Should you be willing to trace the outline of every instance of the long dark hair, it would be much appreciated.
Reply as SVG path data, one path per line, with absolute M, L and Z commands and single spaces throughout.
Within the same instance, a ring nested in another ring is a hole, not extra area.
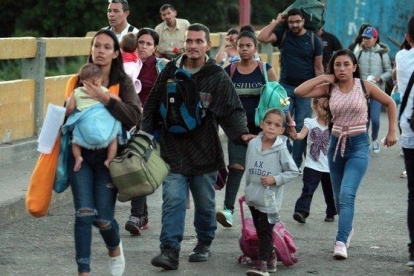
M 110 71 L 108 87 L 114 84 L 120 83 L 122 87 L 127 77 L 127 76 L 124 70 L 122 58 L 120 51 L 120 45 L 116 36 L 111 30 L 106 29 L 102 29 L 96 33 L 91 42 L 91 47 L 90 54 L 88 60 L 89 63 L 93 63 L 92 56 L 91 51 L 92 53 L 92 48 L 94 44 L 95 40 L 96 37 L 102 34 L 104 34 L 108 36 L 113 40 L 114 46 L 114 52 L 118 51 L 118 57 L 112 60 Z
M 328 64 L 327 73 L 330 74 L 334 74 L 334 64 L 337 57 L 342 56 L 348 56 L 351 60 L 354 65 L 358 65 L 354 73 L 353 71 L 353 78 L 360 78 L 360 73 L 357 59 L 355 55 L 351 50 L 347 49 L 342 49 L 337 51 L 332 55 L 332 56 Z
M 337 57 L 342 56 L 348 56 L 351 60 L 351 62 L 355 65 L 357 65 L 356 69 L 353 73 L 353 78 L 360 78 L 360 73 L 357 59 L 355 55 L 352 50 L 346 49 L 343 49 L 336 51 L 331 58 L 328 64 L 327 73 L 330 74 L 334 74 L 334 64 Z M 333 125 L 332 118 L 332 114 L 329 105 L 329 99 L 330 99 L 333 86 L 331 83 L 329 86 L 329 90 L 327 96 L 328 100 L 327 104 L 323 107 L 327 114 L 326 121 L 326 123 L 330 132 L 331 132 Z

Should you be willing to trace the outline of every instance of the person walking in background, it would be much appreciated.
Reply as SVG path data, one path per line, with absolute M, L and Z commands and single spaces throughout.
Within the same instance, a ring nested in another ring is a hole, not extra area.
M 272 67 L 267 63 L 260 62 L 255 60 L 255 54 L 257 50 L 257 40 L 254 32 L 248 31 L 242 31 L 237 38 L 237 45 L 238 53 L 241 59 L 241 62 L 235 62 L 225 68 L 226 73 L 230 76 L 239 98 L 246 112 L 249 133 L 257 135 L 260 131 L 259 127 L 255 125 L 255 111 L 259 104 L 261 92 L 265 83 L 264 70 L 267 71 L 269 81 L 276 81 L 276 76 Z M 219 223 L 225 227 L 233 227 L 233 216 L 234 206 L 237 195 L 244 172 L 245 168 L 246 152 L 246 146 L 237 144 L 228 139 L 229 173 L 225 190 L 225 195 L 224 208 L 216 213 L 216 218 Z M 289 123 L 293 120 L 289 117 Z
M 159 40 L 159 36 L 153 29 L 147 28 L 142 28 L 137 35 L 138 45 L 138 55 L 143 64 L 142 68 L 139 74 L 138 79 L 142 85 L 141 91 L 138 95 L 143 107 L 145 105 L 147 98 L 157 79 L 158 75 L 168 60 L 162 59 L 158 59 L 155 57 L 155 53 Z M 139 196 L 131 200 L 131 212 L 128 220 L 125 225 L 125 229 L 132 235 L 141 235 L 141 231 L 149 228 L 149 222 L 147 200 L 147 196 Z
M 320 182 L 321 182 L 326 204 L 327 204 L 325 222 L 334 222 L 334 216 L 337 214 L 333 196 L 332 186 L 329 172 L 329 168 L 327 154 L 329 139 L 329 132 L 327 124 L 326 126 L 327 113 L 325 109 L 327 102 L 327 98 L 314 98 L 312 102 L 312 110 L 316 113 L 317 117 L 311 119 L 309 118 L 305 119 L 304 126 L 300 133 L 296 135 L 292 135 L 294 139 L 308 139 L 307 148 L 307 153 L 305 162 L 305 166 L 303 174 L 303 187 L 301 197 L 296 201 L 293 218 L 300 223 L 305 223 L 310 213 L 310 208 L 313 195 Z
M 296 130 L 301 131 L 305 118 L 310 118 L 312 113 L 310 99 L 305 99 L 298 97 L 294 94 L 294 89 L 305 81 L 319 75 L 323 74 L 322 53 L 322 43 L 320 38 L 312 32 L 305 29 L 304 26 L 305 20 L 301 11 L 297 9 L 292 9 L 286 14 L 279 13 L 277 18 L 261 30 L 258 36 L 259 41 L 265 43 L 271 43 L 275 46 L 279 47 L 280 52 L 281 70 L 280 84 L 284 87 L 290 99 L 290 113 L 293 117 L 296 123 Z M 306 140 L 295 140 L 293 144 L 292 154 L 296 164 L 300 170 L 302 162 L 302 157 L 305 153 L 306 149 Z M 288 30 L 278 29 L 277 27 L 281 25 L 285 20 L 288 24 Z
M 129 5 L 127 0 L 110 0 L 107 12 L 107 16 L 109 24 L 109 26 L 102 29 L 108 29 L 114 32 L 119 42 L 120 42 L 123 36 L 130 32 L 136 34 L 138 33 L 138 29 L 128 23 L 127 18 L 130 14 Z
M 163 22 L 157 25 L 155 29 L 159 36 L 159 46 L 157 49 L 157 53 L 161 57 L 165 58 L 170 59 L 179 55 L 183 53 L 184 49 L 184 41 L 185 33 L 187 29 L 190 24 L 188 20 L 184 19 L 176 18 L 177 12 L 172 5 L 168 4 L 163 4 L 160 9 L 160 14 Z
M 221 66 L 224 66 L 227 61 L 231 64 L 232 63 L 236 61 L 240 61 L 240 58 L 237 47 L 237 38 L 239 33 L 236 29 L 232 28 L 232 29 L 228 30 L 227 34 L 223 41 L 221 46 L 215 58 L 217 64 Z
M 69 181 L 71 185 L 75 210 L 75 234 L 74 232 L 77 265 L 79 275 L 89 275 L 91 260 L 92 225 L 97 226 L 108 250 L 110 275 L 122 275 L 125 268 L 125 261 L 120 237 L 118 224 L 114 217 L 117 191 L 113 185 L 109 185 L 112 181 L 108 168 L 103 164 L 107 157 L 107 148 L 96 150 L 90 150 L 82 148 L 83 161 L 80 170 L 76 172 L 69 170 Z M 97 32 L 92 41 L 89 62 L 99 66 L 103 75 L 102 85 L 110 89 L 118 89 L 120 101 L 115 99 L 114 95 L 104 93 L 100 87 L 84 80 L 84 91 L 90 99 L 94 99 L 102 103 L 109 112 L 128 129 L 134 127 L 139 123 L 141 115 L 138 98 L 132 82 L 123 69 L 119 43 L 116 36 L 112 31 L 104 29 Z M 68 167 L 73 167 L 75 162 L 73 155 L 69 153 L 68 162 Z M 76 76 L 69 80 L 68 87 L 76 81 Z M 72 91 L 66 91 L 67 95 Z
M 371 25 L 365 23 L 361 25 L 357 35 L 354 40 L 347 48 L 348 49 L 353 52 L 354 52 L 354 54 L 359 51 L 360 51 L 362 42 L 363 41 L 362 36 L 362 35 L 364 31 L 367 27 L 371 27 Z M 379 41 L 379 36 L 378 38 L 378 43 Z
M 138 43 L 137 36 L 132 33 L 127 33 L 121 40 L 120 44 L 123 63 L 124 69 L 127 75 L 130 77 L 134 84 L 135 90 L 137 94 L 140 92 L 142 87 L 141 82 L 138 78 L 140 72 L 142 67 L 142 62 L 138 56 L 136 52 Z
M 414 129 L 410 125 L 410 120 L 414 120 L 413 116 L 414 108 L 414 87 L 407 91 L 407 87 L 410 79 L 414 73 L 414 17 L 411 17 L 408 23 L 407 33 L 404 35 L 407 42 L 404 49 L 403 49 L 396 54 L 396 70 L 397 84 L 403 100 L 405 93 L 409 93 L 407 97 L 407 103 L 405 107 L 406 108 L 400 107 L 400 113 L 399 122 L 401 133 L 399 140 L 399 144 L 403 149 L 404 159 L 407 179 L 408 193 L 407 227 L 408 227 L 410 243 L 408 244 L 409 260 L 407 264 L 410 267 L 414 267 Z
M 347 250 L 354 232 L 353 228 L 354 208 L 356 193 L 368 167 L 370 157 L 369 150 L 369 137 L 367 133 L 368 110 L 367 97 L 378 101 L 387 107 L 388 113 L 388 131 L 383 145 L 392 146 L 396 143 L 396 123 L 397 119 L 395 102 L 388 95 L 375 85 L 370 82 L 361 80 L 357 60 L 354 54 L 349 50 L 339 50 L 333 56 L 328 67 L 329 74 L 322 75 L 305 82 L 295 89 L 295 94 L 299 97 L 329 97 L 329 103 L 327 107 L 328 121 L 332 126 L 328 151 L 328 158 L 335 203 L 339 215 L 338 228 L 333 256 L 337 259 L 345 259 L 349 256 Z
M 385 83 L 391 78 L 392 70 L 391 62 L 388 53 L 388 48 L 383 44 L 378 44 L 378 31 L 372 27 L 366 27 L 362 35 L 363 41 L 361 45 L 361 49 L 355 53 L 358 62 L 361 76 L 361 79 L 370 81 L 378 86 L 383 91 L 385 91 Z M 369 105 L 369 113 L 370 113 L 368 125 L 369 126 L 371 121 L 372 134 L 371 135 L 372 150 L 375 154 L 380 152 L 380 144 L 378 140 L 378 136 L 380 125 L 381 103 L 371 98 Z
M 249 207 L 258 236 L 258 261 L 247 271 L 247 275 L 269 275 L 268 272 L 276 272 L 277 268 L 277 259 L 272 240 L 274 224 L 280 220 L 279 212 L 282 204 L 284 185 L 291 181 L 298 176 L 298 170 L 287 148 L 286 140 L 288 139 L 284 134 L 285 116 L 284 112 L 278 109 L 270 109 L 265 113 L 263 121 L 259 124 L 262 131 L 258 136 L 249 142 L 246 157 L 246 186 L 245 191 L 246 203 Z M 270 192 L 274 194 L 274 202 L 270 203 L 266 202 L 265 195 Z
M 318 30 L 317 34 L 321 37 L 322 41 L 323 49 L 323 59 L 322 61 L 325 73 L 327 70 L 327 66 L 334 52 L 339 50 L 343 48 L 338 38 L 333 34 L 321 28 L 321 29 Z

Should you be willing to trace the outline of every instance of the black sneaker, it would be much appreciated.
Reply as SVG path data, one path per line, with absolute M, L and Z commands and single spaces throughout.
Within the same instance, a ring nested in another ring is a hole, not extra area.
M 199 241 L 193 251 L 189 256 L 189 262 L 201 262 L 208 261 L 211 255 L 210 246 L 200 241 Z
M 162 249 L 161 250 L 161 254 L 158 255 L 151 260 L 151 264 L 154 266 L 163 268 L 167 270 L 176 270 L 178 269 L 179 261 L 179 249 L 172 248 L 168 246 Z
M 140 217 L 130 216 L 128 221 L 127 221 L 125 225 L 125 229 L 130 232 L 131 235 L 140 235 L 142 230 L 149 228 L 148 217 L 146 216 Z
M 326 222 L 334 222 L 334 217 L 332 216 L 333 217 L 329 216 L 326 216 L 324 220 Z
M 412 267 L 413 269 L 414 265 L 414 254 L 410 254 L 409 259 L 408 263 L 407 261 L 407 266 L 410 267 Z
M 294 212 L 293 219 L 300 223 L 306 223 L 306 217 L 305 213 L 301 212 Z

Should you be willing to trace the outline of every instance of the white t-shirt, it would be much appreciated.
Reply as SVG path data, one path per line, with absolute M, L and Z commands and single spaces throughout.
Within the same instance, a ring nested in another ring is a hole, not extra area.
M 116 36 L 118 40 L 118 42 L 122 42 L 121 41 L 124 35 L 126 35 L 129 31 L 131 25 L 128 22 L 127 24 L 123 31 L 120 33 L 119 34 L 114 32 L 114 33 Z M 132 26 L 133 27 L 132 32 L 132 33 L 136 34 L 140 31 L 137 28 Z M 111 27 L 109 28 L 112 32 L 113 30 L 113 28 Z M 102 29 L 109 29 L 107 28 L 109 27 L 105 27 L 105 28 Z
M 308 128 L 307 143 L 307 155 L 305 163 L 305 167 L 306 167 L 322 172 L 329 172 L 328 160 L 327 156 L 328 146 L 330 134 L 327 126 L 323 126 L 318 123 L 316 118 L 306 118 L 304 121 L 304 127 Z
M 399 51 L 396 55 L 397 82 L 399 92 L 401 93 L 401 100 L 402 100 L 410 78 L 414 70 L 414 48 L 408 50 L 403 50 Z M 405 148 L 414 148 L 414 133 L 411 129 L 407 120 L 411 115 L 413 111 L 414 91 L 414 85 L 410 92 L 407 104 L 402 115 L 400 119 L 400 126 L 402 131 L 401 135 L 399 139 L 399 145 Z

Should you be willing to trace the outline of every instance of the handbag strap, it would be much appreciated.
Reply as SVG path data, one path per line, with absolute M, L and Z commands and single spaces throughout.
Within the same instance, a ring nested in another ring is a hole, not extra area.
M 405 91 L 401 105 L 398 119 L 399 121 L 401 117 L 407 104 L 408 98 L 411 90 L 414 83 L 414 70 L 410 78 Z

